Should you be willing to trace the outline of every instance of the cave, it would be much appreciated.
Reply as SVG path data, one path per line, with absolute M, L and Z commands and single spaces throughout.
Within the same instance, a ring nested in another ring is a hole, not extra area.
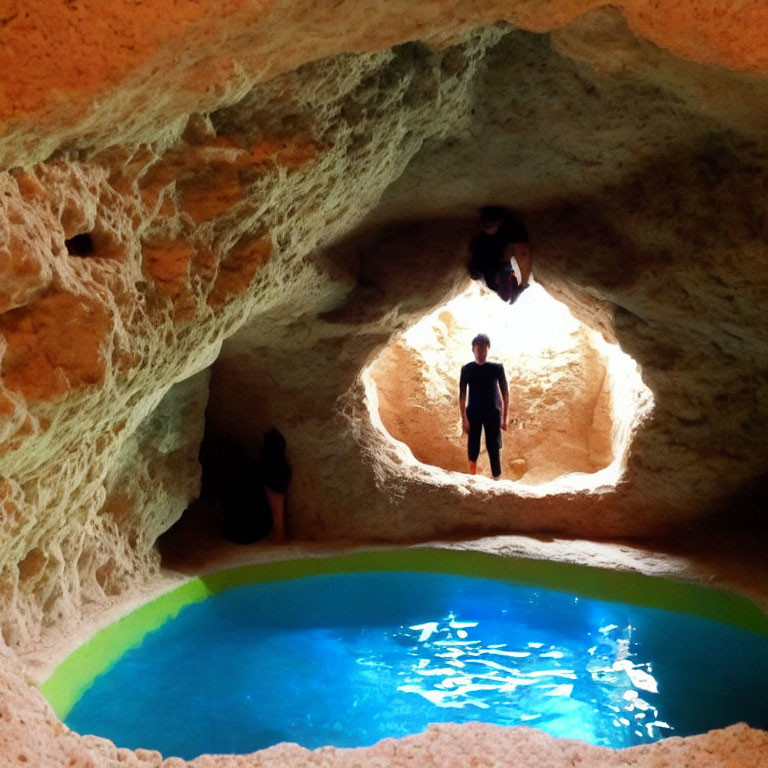
M 456 407 L 460 366 L 471 357 L 471 340 L 479 329 L 490 333 L 492 358 L 505 361 L 510 388 L 510 425 L 505 435 L 502 456 L 503 478 L 548 493 L 564 488 L 588 490 L 616 485 L 622 473 L 631 437 L 652 411 L 652 394 L 644 385 L 636 364 L 614 344 L 607 344 L 602 336 L 574 318 L 565 306 L 534 284 L 513 307 L 501 302 L 493 292 L 475 285 L 456 298 L 418 321 L 383 350 L 364 374 L 370 402 L 375 402 L 383 428 L 390 437 L 408 446 L 416 461 L 454 472 L 467 472 L 467 459 Z M 487 458 L 480 461 L 488 476 Z
M 0 94 L 0 764 L 158 767 L 161 757 L 66 731 L 37 689 L 57 661 L 99 627 L 208 567 L 353 548 L 401 548 L 420 542 L 705 582 L 768 606 L 764 519 L 768 361 L 763 312 L 768 292 L 766 193 L 768 186 L 768 8 L 756 0 L 735 7 L 684 2 L 663 13 L 652 2 L 411 3 L 272 4 L 146 1 L 127 9 L 53 0 L 20 14 L 0 14 L 0 64 L 13 75 Z M 284 433 L 294 474 L 287 498 L 287 544 L 236 550 L 212 537 L 200 497 L 200 443 L 206 433 L 253 446 L 272 425 Z M 503 480 L 467 475 L 455 391 L 456 366 L 471 359 L 469 340 L 492 316 L 507 313 L 489 334 L 509 373 L 516 405 L 505 442 Z M 468 279 L 467 250 L 480 206 L 501 203 L 517 211 L 532 237 L 534 284 L 508 308 Z M 734 759 L 751 766 L 768 760 L 767 731 L 737 726 L 642 748 L 637 765 Z M 619 764 L 621 753 L 577 749 L 534 733 L 495 735 L 507 751 L 564 766 L 579 758 L 597 766 Z M 438 765 L 448 742 L 478 762 L 486 752 L 469 727 L 432 744 L 428 764 Z M 538 332 L 559 314 L 570 324 L 567 334 L 543 340 Z M 412 742 L 398 739 L 390 748 L 402 763 Z M 237 767 L 246 759 L 229 755 L 216 764 Z M 344 754 L 328 751 L 329 764 L 344 766 Z M 547 320 L 526 313 L 540 300 Z

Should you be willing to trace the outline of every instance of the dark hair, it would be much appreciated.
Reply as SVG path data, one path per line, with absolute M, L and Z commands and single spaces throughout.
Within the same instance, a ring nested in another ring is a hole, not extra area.
M 499 222 L 503 222 L 508 215 L 508 210 L 500 206 L 494 206 L 485 206 L 479 210 L 480 220 L 483 224 L 490 224 Z
M 482 344 L 487 345 L 489 348 L 491 345 L 488 335 L 482 333 L 475 336 L 472 341 L 472 349 L 474 350 L 475 346 Z

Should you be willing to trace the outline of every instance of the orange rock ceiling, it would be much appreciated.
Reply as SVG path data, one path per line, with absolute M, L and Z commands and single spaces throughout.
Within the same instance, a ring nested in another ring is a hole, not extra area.
M 302 5 L 290 2 L 200 1 L 107 3 L 4 0 L 0 9 L 0 71 L 7 73 L 0 85 L 0 122 L 12 127 L 32 121 L 55 131 L 73 127 L 119 87 L 140 90 L 143 85 L 156 86 L 163 79 L 165 86 L 188 94 L 178 105 L 167 104 L 166 118 L 173 118 L 195 99 L 212 104 L 234 88 L 240 68 L 264 80 L 319 57 L 350 51 L 374 51 L 411 39 L 442 43 L 469 27 L 506 20 L 524 29 L 543 33 L 563 27 L 582 14 L 606 5 L 595 0 L 534 2 L 465 1 L 448 4 L 439 2 L 367 4 L 350 1 L 328 7 L 323 4 Z M 634 33 L 686 60 L 743 72 L 765 73 L 768 68 L 768 43 L 763 32 L 768 22 L 768 10 L 760 0 L 735 4 L 722 2 L 658 3 L 632 0 L 617 4 Z M 141 97 L 130 106 L 141 106 Z

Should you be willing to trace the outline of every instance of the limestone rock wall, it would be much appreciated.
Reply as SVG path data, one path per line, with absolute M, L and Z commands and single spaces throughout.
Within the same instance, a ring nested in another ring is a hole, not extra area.
M 741 4 L 739 14 L 693 3 L 662 17 L 638 1 L 605 10 L 590 2 L 498 3 L 370 5 L 348 2 L 331 11 L 321 4 L 155 3 L 92 12 L 87 3 L 56 3 L 3 11 L 2 63 L 18 77 L 3 81 L 0 198 L 0 454 L 4 638 L 16 646 L 33 640 L 41 624 L 76 615 L 84 601 L 122 590 L 151 573 L 153 541 L 195 494 L 194 454 L 205 391 L 201 379 L 174 389 L 217 359 L 208 426 L 252 441 L 267 423 L 284 429 L 295 469 L 289 526 L 300 536 L 405 539 L 465 532 L 544 529 L 583 535 L 646 535 L 708 516 L 764 476 L 767 358 L 761 311 L 765 303 L 766 51 L 757 30 L 767 10 L 759 3 Z M 375 422 L 360 374 L 397 333 L 465 288 L 464 251 L 476 206 L 493 199 L 515 205 L 533 234 L 537 279 L 585 320 L 636 358 L 657 402 L 653 419 L 638 426 L 621 485 L 549 495 L 493 489 L 410 463 Z M 189 437 L 180 454 L 140 450 L 155 421 Z M 147 489 L 163 475 L 168 496 L 153 506 Z M 480 28 L 501 18 L 518 25 Z
M 246 438 L 273 422 L 286 432 L 296 472 L 290 523 L 296 535 L 323 538 L 343 533 L 358 538 L 397 539 L 504 530 L 549 530 L 578 536 L 648 535 L 710 519 L 730 520 L 743 512 L 734 498 L 763 478 L 766 454 L 761 435 L 766 413 L 765 341 L 758 316 L 765 303 L 765 135 L 762 127 L 763 79 L 703 66 L 675 65 L 676 58 L 633 35 L 617 11 L 599 11 L 549 37 L 513 31 L 489 50 L 475 83 L 469 121 L 437 141 L 427 140 L 402 174 L 388 188 L 358 232 L 325 248 L 317 258 L 327 271 L 345 268 L 354 288 L 329 311 L 310 321 L 269 330 L 250 324 L 225 343 L 214 373 L 210 421 L 212 427 Z M 598 482 L 592 493 L 573 488 L 551 495 L 492 487 L 416 465 L 374 423 L 359 372 L 399 332 L 465 287 L 464 259 L 476 203 L 502 199 L 517 208 L 533 234 L 536 278 L 583 319 L 635 358 L 655 400 L 654 413 L 635 433 L 626 470 L 617 488 Z M 232 409 L 233 393 L 246 393 L 245 408 Z M 738 112 L 725 108 L 726 101 L 740 104 Z
M 739 503 L 765 488 L 768 349 L 763 313 L 768 294 L 765 214 L 768 185 L 768 7 L 760 0 L 737 4 L 688 2 L 663 11 L 645 0 L 603 6 L 594 0 L 341 3 L 160 2 L 130 4 L 0 0 L 0 73 L 0 146 L 0 629 L 3 643 L 24 651 L 50 631 L 64 632 L 89 608 L 117 600 L 157 572 L 156 541 L 198 493 L 197 447 L 204 427 L 252 442 L 273 423 L 285 433 L 295 474 L 289 497 L 289 531 L 300 537 L 405 540 L 496 531 L 545 531 L 583 536 L 646 535 L 740 514 Z M 656 404 L 651 418 L 637 422 L 620 484 L 564 485 L 557 494 L 493 484 L 420 464 L 384 431 L 363 372 L 396 336 L 466 288 L 465 251 L 477 205 L 493 201 L 516 206 L 533 236 L 536 279 L 587 323 L 634 357 Z M 13 670 L 0 675 L 46 725 L 46 739 L 67 738 Z M 74 757 L 99 765 L 122 759 L 106 745 L 71 742 Z M 157 756 L 129 754 L 124 759 L 157 765 Z
M 387 52 L 323 61 L 254 89 L 235 106 L 190 116 L 174 145 L 112 146 L 75 161 L 55 160 L 9 171 L 3 176 L 4 278 L 2 389 L 4 401 L 2 472 L 7 524 L 2 545 L 7 585 L 3 635 L 14 645 L 32 641 L 41 624 L 76 618 L 82 603 L 131 588 L 132 581 L 150 577 L 156 564 L 152 544 L 196 495 L 197 469 L 194 460 L 206 395 L 203 383 L 176 386 L 178 413 L 160 404 L 166 392 L 213 363 L 222 340 L 247 319 L 270 338 L 272 325 L 289 326 L 336 303 L 355 281 L 354 273 L 306 258 L 322 241 L 337 238 L 369 208 L 428 136 L 440 137 L 449 126 L 466 119 L 472 77 L 483 53 L 502 33 L 491 30 L 472 34 L 440 53 L 415 43 Z M 159 426 L 139 428 L 149 418 L 185 444 L 186 458 L 152 447 Z
M 103 603 L 111 596 L 127 593 L 156 573 L 160 563 L 155 544 L 158 536 L 178 519 L 187 502 L 196 497 L 199 490 L 198 446 L 202 436 L 209 373 L 204 371 L 170 388 L 143 419 L 138 408 L 116 426 L 107 418 L 95 423 L 75 413 L 69 417 L 78 424 L 78 434 L 42 467 L 50 472 L 51 483 L 3 479 L 3 598 L 1 626 L 4 641 L 19 648 L 31 648 L 46 628 L 65 632 L 68 624 L 78 619 L 83 609 Z
M 407 540 L 496 531 L 550 531 L 581 536 L 644 535 L 739 515 L 739 504 L 765 490 L 768 348 L 763 313 L 768 294 L 765 214 L 768 191 L 768 8 L 763 1 L 678 3 L 662 10 L 647 0 L 625 0 L 607 7 L 595 0 L 323 3 L 192 0 L 119 3 L 0 0 L 0 534 L 0 642 L 25 652 L 50 632 L 66 633 L 85 612 L 123 598 L 158 571 L 155 539 L 176 521 L 198 490 L 197 449 L 204 427 L 253 443 L 268 424 L 284 430 L 295 472 L 288 509 L 291 534 L 314 539 Z M 656 402 L 652 417 L 632 424 L 631 449 L 618 487 L 598 477 L 593 488 L 567 483 L 556 493 L 493 484 L 421 464 L 386 432 L 379 418 L 378 395 L 361 374 L 395 337 L 466 288 L 465 251 L 477 205 L 493 201 L 516 206 L 533 236 L 536 279 L 587 323 L 634 357 Z M 157 753 L 126 751 L 66 732 L 26 682 L 16 659 L 0 651 L 0 723 L 4 764 L 160 765 Z M 738 729 L 698 741 L 702 765 L 762 761 L 767 749 L 761 733 Z M 678 742 L 623 756 L 590 751 L 594 765 L 678 760 Z M 553 765 L 572 763 L 569 747 L 531 746 L 534 764 L 551 751 Z M 274 759 L 317 764 L 332 758 L 291 748 Z M 451 729 L 428 738 L 438 765 Z M 407 760 L 409 746 L 381 749 Z M 488 732 L 476 741 L 487 756 Z

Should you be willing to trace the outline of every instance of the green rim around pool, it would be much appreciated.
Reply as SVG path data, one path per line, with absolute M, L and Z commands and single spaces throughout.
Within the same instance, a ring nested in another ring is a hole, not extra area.
M 182 608 L 225 590 L 244 585 L 312 576 L 373 571 L 405 571 L 445 573 L 495 579 L 557 591 L 577 594 L 583 597 L 675 611 L 730 624 L 741 629 L 768 635 L 768 615 L 746 598 L 736 594 L 693 584 L 628 572 L 541 560 L 500 556 L 475 551 L 431 548 L 408 548 L 279 561 L 233 568 L 195 578 L 149 602 L 100 631 L 61 662 L 40 689 L 59 718 L 64 719 L 94 679 L 109 668 L 128 650 L 139 645 L 143 637 L 177 615 Z

